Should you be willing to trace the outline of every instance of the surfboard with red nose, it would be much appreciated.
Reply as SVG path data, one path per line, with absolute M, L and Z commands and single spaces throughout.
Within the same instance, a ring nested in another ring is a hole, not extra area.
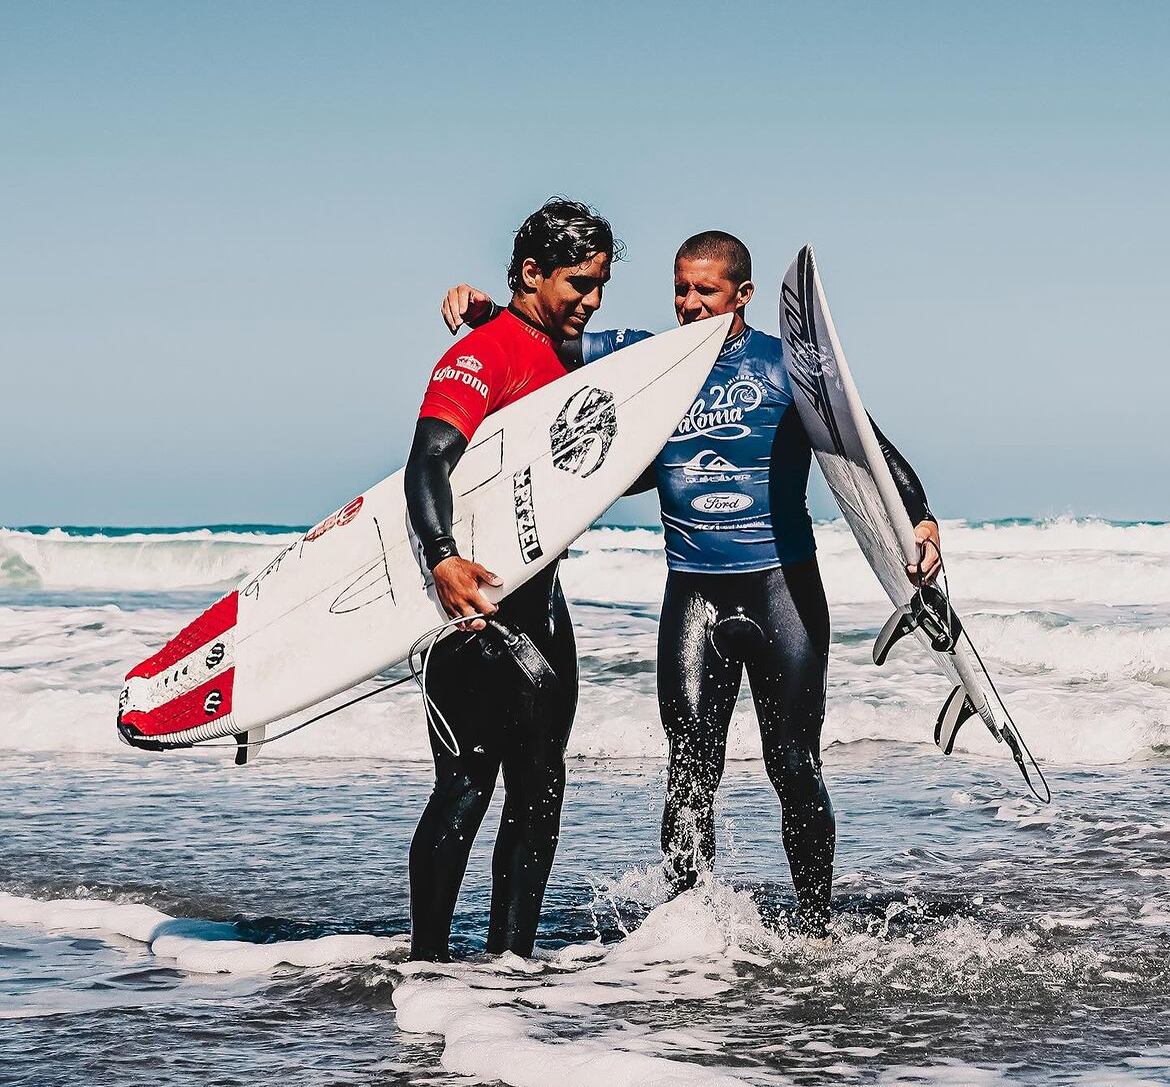
M 287 546 L 184 628 L 160 650 L 128 671 L 119 699 L 118 730 L 133 746 L 155 750 L 183 747 L 231 735 L 241 736 L 315 705 L 403 660 L 414 642 L 446 621 L 409 522 L 400 471 L 345 503 Z M 454 508 L 453 532 L 461 554 L 488 567 L 503 580 L 503 588 L 486 590 L 493 601 L 509 594 L 558 557 L 642 473 L 668 439 L 712 368 L 731 320 L 729 315 L 684 326 L 641 342 L 560 378 L 485 419 L 451 477 Z

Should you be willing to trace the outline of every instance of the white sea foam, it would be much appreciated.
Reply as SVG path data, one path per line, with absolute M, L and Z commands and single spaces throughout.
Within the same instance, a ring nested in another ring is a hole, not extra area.
M 968 619 L 970 629 L 1037 756 L 1056 762 L 1113 762 L 1144 758 L 1170 740 L 1170 618 L 1157 624 L 1075 622 L 1049 611 L 1011 614 L 975 614 Z M 124 669 L 163 643 L 180 623 L 173 608 L 0 607 L 0 750 L 110 753 L 121 750 L 111 723 Z M 665 751 L 653 676 L 655 620 L 606 607 L 576 607 L 582 681 L 579 707 L 569 749 L 573 757 L 662 759 Z M 824 744 L 886 739 L 929 746 L 935 717 L 948 691 L 947 684 L 913 642 L 897 648 L 883 669 L 870 661 L 871 633 L 884 616 L 880 608 L 858 606 L 834 610 L 839 640 L 832 644 Z M 376 696 L 269 747 L 264 757 L 368 757 L 427 762 L 430 758 L 417 692 L 409 685 Z M 759 759 L 760 740 L 746 683 L 728 738 L 731 759 Z M 1012 773 L 1006 752 L 974 721 L 963 727 L 958 750 L 999 760 Z
M 375 957 L 402 950 L 406 938 L 378 937 L 366 934 L 334 935 L 312 939 L 261 944 L 237 940 L 235 925 L 204 920 L 175 918 L 144 904 L 83 898 L 42 901 L 0 892 L 0 923 L 73 934 L 87 932 L 125 937 L 148 945 L 157 957 L 171 961 L 181 969 L 192 973 L 267 974 L 281 966 L 318 967 L 369 961 Z
M 1061 600 L 1110 604 L 1170 604 L 1170 524 L 1115 525 L 1093 520 L 1060 519 L 1047 522 L 1005 525 L 946 522 L 942 534 L 957 599 L 1025 603 Z M 70 535 L 58 529 L 43 533 L 0 528 L 0 587 L 21 588 L 156 591 L 223 587 L 260 567 L 294 536 L 241 531 L 138 532 L 126 535 Z M 581 600 L 658 602 L 665 574 L 660 530 L 604 528 L 590 529 L 575 543 L 563 570 L 567 591 Z M 831 602 L 881 602 L 882 594 L 842 521 L 817 525 L 818 545 Z
M 1057 762 L 1141 760 L 1170 741 L 1170 608 L 1157 604 L 1160 577 L 1170 586 L 1170 525 L 1113 526 L 1100 522 L 1059 521 L 1024 525 L 944 525 L 955 593 L 984 578 L 994 599 L 964 607 L 967 624 L 1038 757 Z M 158 606 L 48 605 L 8 583 L 10 606 L 0 606 L 0 750 L 107 752 L 120 750 L 110 721 L 124 670 L 162 645 L 194 612 L 158 596 Z M 583 758 L 662 758 L 665 751 L 654 686 L 655 613 L 665 574 L 660 532 L 603 528 L 585 534 L 562 569 L 566 589 L 578 599 L 574 611 L 582 669 L 581 697 L 569 753 Z M 948 691 L 945 681 L 912 643 L 899 646 L 881 670 L 870 661 L 870 645 L 889 608 L 845 527 L 832 523 L 818 528 L 834 626 L 824 744 L 882 739 L 930 745 L 935 717 Z M 41 584 L 166 587 L 237 576 L 291 537 L 205 530 L 112 537 L 0 531 L 0 556 L 20 553 Z M 366 757 L 430 761 L 416 692 L 408 686 L 376 697 L 266 749 L 265 757 Z M 758 731 L 745 683 L 727 749 L 731 759 L 759 759 Z M 976 721 L 961 732 L 958 750 L 1011 763 Z M 1140 586 L 1154 589 L 1140 608 L 1126 607 Z M 640 601 L 646 606 L 616 607 L 606 601 Z
M 406 938 L 345 935 L 269 944 L 244 943 L 230 924 L 171 917 L 143 904 L 80 899 L 41 901 L 0 893 L 0 923 L 63 933 L 120 936 L 147 944 L 154 955 L 189 973 L 258 976 L 286 967 L 323 968 L 358 967 L 371 986 L 391 980 L 398 1025 L 404 1031 L 442 1038 L 442 1067 L 449 1072 L 526 1087 L 556 1082 L 582 1087 L 726 1087 L 756 1080 L 750 1064 L 738 1069 L 719 1064 L 727 1038 L 704 1028 L 701 1014 L 689 1029 L 663 1029 L 654 1017 L 631 1017 L 624 1010 L 632 1005 L 727 1004 L 734 1006 L 760 975 L 791 979 L 768 986 L 767 999 L 781 1008 L 801 1002 L 810 985 L 848 1001 L 850 994 L 978 998 L 990 992 L 1023 996 L 1086 983 L 1111 966 L 1096 951 L 1050 948 L 1039 934 L 1025 929 L 1005 933 L 992 923 L 959 917 L 896 936 L 890 922 L 916 910 L 914 899 L 892 903 L 864 924 L 840 918 L 827 945 L 774 930 L 764 925 L 753 897 L 707 876 L 690 892 L 653 907 L 639 928 L 614 944 L 578 943 L 525 960 L 509 955 L 450 964 L 404 962 Z M 955 1068 L 935 1063 L 927 1067 L 896 1066 L 887 1072 L 888 1083 L 946 1083 Z M 628 901 L 648 892 L 654 905 L 657 891 L 644 873 L 634 873 L 602 892 Z M 785 1036 L 785 1047 L 835 1051 L 812 1026 L 807 1034 Z M 839 1050 L 844 1058 L 881 1054 L 878 1044 Z M 991 1070 L 952 1082 L 997 1082 Z M 1114 986 L 1131 982 L 1109 973 Z
M 214 588 L 232 584 L 251 571 L 262 567 L 276 551 L 295 536 L 203 529 L 169 533 L 146 532 L 123 535 L 70 535 L 57 528 L 43 534 L 0 528 L 0 587 L 56 589 L 143 591 L 171 591 L 194 588 Z

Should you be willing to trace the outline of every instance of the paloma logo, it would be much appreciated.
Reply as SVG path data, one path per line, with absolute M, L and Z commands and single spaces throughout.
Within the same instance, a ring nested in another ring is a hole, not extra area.
M 751 496 L 739 493 L 725 492 L 717 492 L 701 495 L 692 500 L 691 505 L 696 511 L 706 513 L 734 513 L 743 511 L 753 506 L 754 500 Z

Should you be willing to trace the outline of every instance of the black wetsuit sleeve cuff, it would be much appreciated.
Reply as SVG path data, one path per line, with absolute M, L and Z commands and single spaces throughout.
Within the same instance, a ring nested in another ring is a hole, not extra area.
M 453 537 L 449 535 L 442 535 L 436 538 L 422 541 L 424 559 L 428 569 L 432 570 L 441 562 L 448 558 L 459 555 L 457 546 Z

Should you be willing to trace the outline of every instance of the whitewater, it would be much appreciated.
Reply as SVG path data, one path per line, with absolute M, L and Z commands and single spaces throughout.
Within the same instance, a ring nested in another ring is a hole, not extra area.
M 296 537 L 297 529 L 259 524 L 178 529 L 0 528 L 0 1083 L 255 1083 L 293 1076 L 298 1083 L 656 1084 L 1170 1084 L 1170 823 L 1162 797 L 1170 776 L 1170 526 L 1065 518 L 942 525 L 953 599 L 1054 788 L 1050 807 L 1028 798 L 1008 754 L 975 721 L 948 759 L 932 745 L 933 721 L 949 688 L 914 645 L 900 645 L 880 670 L 869 655 L 889 605 L 841 521 L 815 528 L 833 626 L 823 758 L 840 828 L 832 943 L 815 944 L 788 932 L 792 892 L 747 690 L 734 717 L 719 811 L 719 863 L 698 889 L 668 902 L 656 864 L 665 752 L 653 688 L 656 623 L 665 574 L 660 531 L 594 527 L 561 564 L 581 656 L 581 699 L 572 738 L 563 836 L 534 960 L 484 956 L 494 808 L 474 851 L 454 931 L 458 964 L 426 967 L 404 961 L 409 920 L 405 853 L 431 778 L 419 696 L 408 686 L 384 692 L 269 747 L 255 766 L 237 770 L 223 749 L 150 755 L 121 747 L 112 728 L 121 676 L 217 596 Z

